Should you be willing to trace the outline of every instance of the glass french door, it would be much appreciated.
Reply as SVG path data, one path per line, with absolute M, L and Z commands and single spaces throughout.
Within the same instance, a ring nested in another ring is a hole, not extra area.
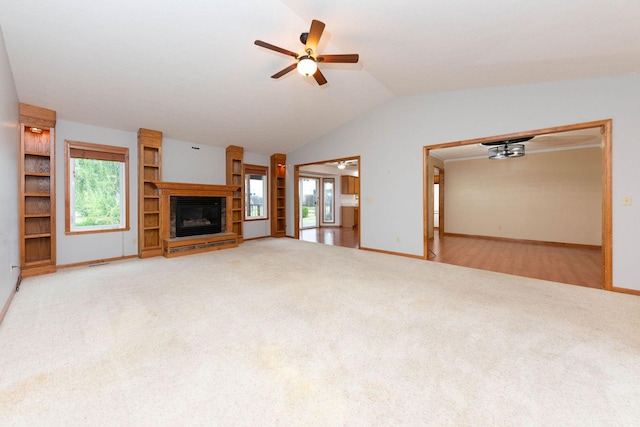
M 319 201 L 320 181 L 318 178 L 300 177 L 299 184 L 300 216 L 300 229 L 311 228 L 315 228 L 319 227 L 320 212 L 319 211 Z
M 323 178 L 323 195 L 322 199 L 323 211 L 323 223 L 335 223 L 335 217 L 334 213 L 335 207 L 334 196 L 335 182 L 334 178 Z

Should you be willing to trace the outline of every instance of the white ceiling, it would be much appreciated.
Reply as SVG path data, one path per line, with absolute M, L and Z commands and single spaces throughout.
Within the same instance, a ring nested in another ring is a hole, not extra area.
M 250 0 L 229 2 L 197 0 L 113 0 L 101 2 L 74 0 L 1 0 L 0 19 L 20 101 L 56 110 L 58 118 L 130 131 L 143 127 L 163 131 L 165 137 L 216 146 L 239 145 L 254 153 L 289 152 L 396 96 L 428 92 L 632 73 L 640 71 L 640 0 L 540 0 L 527 2 L 508 0 L 414 0 L 410 1 L 366 0 Z M 327 23 L 318 51 L 322 53 L 359 53 L 359 64 L 320 64 L 329 84 L 322 86 L 293 72 L 276 81 L 269 77 L 292 62 L 290 57 L 253 45 L 256 38 L 295 52 L 303 48 L 298 39 L 314 18 Z
M 525 155 L 538 152 L 572 149 L 577 149 L 591 147 L 602 147 L 603 139 L 600 128 L 590 128 L 578 130 L 539 135 L 528 141 L 520 143 L 525 146 Z M 479 143 L 445 148 L 434 149 L 430 150 L 429 154 L 443 161 L 451 161 L 481 158 L 488 158 L 488 147 Z

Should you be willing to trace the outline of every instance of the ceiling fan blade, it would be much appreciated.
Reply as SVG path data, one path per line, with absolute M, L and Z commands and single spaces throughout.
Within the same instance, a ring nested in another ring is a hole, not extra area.
M 357 63 L 359 59 L 359 54 L 336 54 L 334 55 L 323 55 L 318 57 L 317 60 L 318 62 L 335 63 Z
M 320 69 L 317 69 L 313 76 L 319 85 L 323 85 L 327 83 L 327 81 L 323 74 L 321 73 Z
M 321 36 L 326 25 L 322 22 L 317 20 L 313 20 L 308 34 L 306 43 L 305 50 L 310 49 L 315 53 Z
M 285 68 L 277 73 L 270 77 L 276 79 L 281 77 L 293 70 L 297 67 L 297 63 L 294 63 L 289 66 Z
M 298 57 L 297 53 L 287 50 L 259 40 L 255 40 L 254 44 L 283 54 L 296 58 Z

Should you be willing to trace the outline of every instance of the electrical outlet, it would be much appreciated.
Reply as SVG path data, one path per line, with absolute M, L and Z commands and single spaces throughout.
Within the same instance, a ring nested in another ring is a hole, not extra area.
M 400 243 L 398 242 L 400 242 L 400 238 L 398 235 L 396 238 L 396 242 Z
M 622 199 L 622 205 L 625 206 L 631 206 L 632 204 L 632 197 L 630 196 L 623 196 Z

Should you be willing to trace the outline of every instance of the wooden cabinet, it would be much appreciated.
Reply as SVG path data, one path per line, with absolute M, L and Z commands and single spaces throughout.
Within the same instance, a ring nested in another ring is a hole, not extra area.
M 271 181 L 271 237 L 286 237 L 286 190 L 285 186 L 286 178 L 286 154 L 273 154 L 271 157 L 270 167 Z
M 22 276 L 26 277 L 49 273 L 56 271 L 55 199 L 55 135 L 56 111 L 20 103 L 21 140 L 19 152 L 19 168 L 20 182 L 19 197 L 21 272 Z
M 357 229 L 359 224 L 359 208 L 356 206 L 342 206 L 341 211 L 341 221 L 342 227 L 348 228 L 352 228 Z
M 359 177 L 345 175 L 341 177 L 341 194 L 359 194 Z
M 138 247 L 138 255 L 142 258 L 162 255 L 162 248 L 160 236 L 161 221 L 160 206 L 160 197 L 157 189 L 153 183 L 161 180 L 161 158 L 162 132 L 141 128 L 138 132 L 138 140 L 139 192 Z
M 226 184 L 239 187 L 233 192 L 231 205 L 232 231 L 237 234 L 238 243 L 243 242 L 243 215 L 244 193 L 243 158 L 244 147 L 235 146 L 231 145 L 226 148 Z

